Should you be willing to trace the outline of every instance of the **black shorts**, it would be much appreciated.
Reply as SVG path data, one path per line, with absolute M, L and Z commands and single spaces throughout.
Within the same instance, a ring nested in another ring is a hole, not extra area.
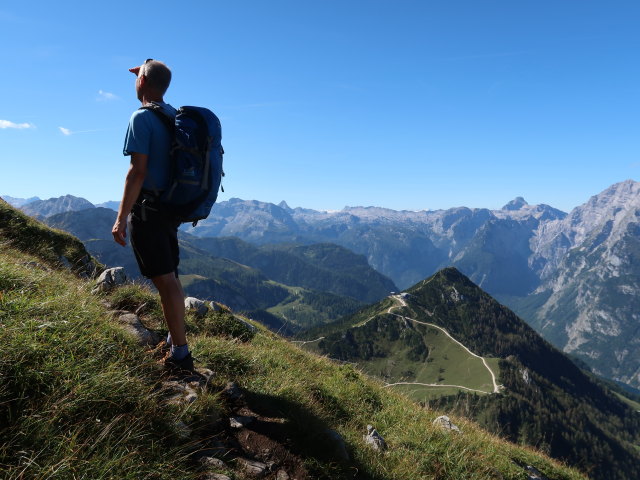
M 141 274 L 149 279 L 172 272 L 177 276 L 179 256 L 177 233 L 180 222 L 167 217 L 158 211 L 143 207 L 137 202 L 133 207 L 129 217 L 130 240 Z

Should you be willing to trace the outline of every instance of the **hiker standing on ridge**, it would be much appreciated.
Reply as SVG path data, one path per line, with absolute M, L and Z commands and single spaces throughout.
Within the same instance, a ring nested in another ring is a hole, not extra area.
M 193 359 L 186 343 L 184 293 L 178 277 L 179 254 L 177 232 L 180 222 L 154 207 L 154 199 L 169 185 L 169 169 L 171 134 L 167 128 L 152 110 L 138 109 L 131 116 L 126 135 L 123 154 L 131 157 L 129 170 L 126 176 L 123 196 L 112 232 L 115 241 L 122 246 L 126 246 L 127 224 L 129 220 L 131 244 L 142 275 L 151 280 L 159 292 L 163 312 L 169 331 L 167 342 L 170 347 L 170 354 L 165 360 L 165 367 L 172 371 L 193 371 Z M 176 109 L 162 100 L 171 80 L 171 70 L 163 63 L 149 58 L 143 65 L 128 70 L 137 76 L 135 84 L 137 96 L 143 106 L 153 104 L 160 107 L 167 114 L 175 118 Z

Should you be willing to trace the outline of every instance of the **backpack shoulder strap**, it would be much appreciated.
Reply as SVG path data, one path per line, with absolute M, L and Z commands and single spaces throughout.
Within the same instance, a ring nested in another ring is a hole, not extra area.
M 154 103 L 149 103 L 139 108 L 142 110 L 149 110 L 155 113 L 156 115 L 162 122 L 167 128 L 172 135 L 175 128 L 175 118 L 165 112 L 163 108 L 158 105 Z

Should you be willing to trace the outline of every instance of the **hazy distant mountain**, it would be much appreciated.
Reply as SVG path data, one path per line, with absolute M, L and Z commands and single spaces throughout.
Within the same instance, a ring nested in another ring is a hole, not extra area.
M 96 207 L 90 202 L 82 198 L 71 196 L 73 195 L 67 195 L 56 198 L 52 198 L 45 200 L 39 200 L 25 204 L 20 209 L 29 215 L 36 217 L 43 217 L 45 218 L 56 214 L 71 211 L 78 211 L 86 209 L 92 209 Z
M 324 355 L 352 363 L 387 383 L 388 387 L 402 391 L 419 401 L 425 401 L 447 411 L 455 410 L 476 420 L 487 429 L 512 440 L 535 446 L 586 471 L 594 479 L 636 479 L 640 473 L 640 455 L 633 445 L 640 441 L 640 418 L 636 411 L 587 376 L 564 355 L 545 341 L 523 321 L 480 289 L 454 268 L 448 268 L 413 286 L 403 294 L 387 298 L 337 323 L 318 328 L 305 334 L 308 348 Z M 490 368 L 497 377 L 497 392 L 488 372 Z M 474 354 L 484 357 L 486 364 Z
M 524 255 L 524 270 L 530 270 L 527 259 L 531 252 L 527 240 L 541 223 L 563 218 L 567 214 L 546 205 L 530 206 L 522 199 L 508 203 L 508 208 L 497 211 L 462 207 L 436 211 L 398 211 L 374 207 L 348 207 L 336 212 L 326 212 L 300 208 L 292 209 L 285 204 L 275 205 L 262 202 L 232 199 L 215 205 L 209 218 L 199 223 L 197 227 L 188 227 L 187 231 L 199 236 L 236 236 L 246 241 L 261 244 L 297 241 L 309 243 L 332 242 L 364 255 L 372 266 L 392 279 L 401 287 L 405 287 L 448 265 L 458 265 L 482 286 L 486 285 L 494 294 L 527 294 L 537 287 L 536 274 L 528 272 L 521 278 L 520 272 L 514 272 L 508 280 L 503 279 L 504 267 L 488 271 L 479 267 L 484 263 L 470 258 L 483 251 L 484 246 L 477 241 L 479 232 L 488 239 L 492 237 L 491 230 L 505 231 L 517 226 L 524 234 L 518 234 L 519 250 L 514 255 Z M 493 253 L 492 246 L 487 245 L 490 257 Z M 477 263 L 478 272 L 471 271 Z
M 6 202 L 15 207 L 21 207 L 29 203 L 40 200 L 38 196 L 27 198 L 22 198 L 12 197 L 8 195 L 2 195 L 0 198 L 4 199 Z
M 121 201 L 109 201 L 94 205 L 98 207 L 108 208 L 117 212 L 119 208 L 120 202 Z
M 334 320 L 361 307 L 364 303 L 378 300 L 397 288 L 392 281 L 370 267 L 364 257 L 335 244 L 256 246 L 235 238 L 200 238 L 180 231 L 181 258 L 180 272 L 187 294 L 221 302 L 239 311 L 244 311 L 282 332 L 294 333 L 296 326 L 311 326 Z M 123 266 L 133 279 L 139 278 L 138 268 L 130 247 L 123 248 L 112 240 L 111 229 L 116 217 L 116 211 L 100 207 L 86 210 L 65 212 L 50 216 L 45 220 L 50 226 L 70 232 L 84 242 L 88 250 L 100 261 L 109 266 Z M 287 327 L 282 327 L 285 321 L 290 322 Z

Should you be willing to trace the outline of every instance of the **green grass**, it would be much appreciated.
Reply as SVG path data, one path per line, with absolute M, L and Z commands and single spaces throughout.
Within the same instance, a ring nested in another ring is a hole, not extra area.
M 394 353 L 382 358 L 374 357 L 365 362 L 359 362 L 358 365 L 368 374 L 381 378 L 391 384 L 399 382 L 416 383 L 410 386 L 400 385 L 392 387 L 404 392 L 417 401 L 422 401 L 427 396 L 431 398 L 453 394 L 457 393 L 460 389 L 440 387 L 430 387 L 419 384 L 459 385 L 470 389 L 488 393 L 493 392 L 493 383 L 489 372 L 480 359 L 469 354 L 462 346 L 455 342 L 440 330 L 436 328 L 422 325 L 415 325 L 416 331 L 420 332 L 423 342 L 428 346 L 429 354 L 426 361 L 414 361 L 408 354 L 411 347 L 402 345 L 402 340 L 393 343 L 398 344 L 389 346 L 388 351 Z M 499 373 L 498 362 L 494 361 L 489 364 L 498 379 Z
M 455 395 L 459 392 L 463 392 L 466 390 L 453 387 L 430 387 L 419 385 L 400 385 L 395 385 L 392 387 L 395 391 L 399 392 L 417 402 L 424 402 L 446 396 Z
M 640 413 L 640 403 L 629 398 L 617 392 L 613 392 L 618 398 L 630 406 L 635 410 Z

